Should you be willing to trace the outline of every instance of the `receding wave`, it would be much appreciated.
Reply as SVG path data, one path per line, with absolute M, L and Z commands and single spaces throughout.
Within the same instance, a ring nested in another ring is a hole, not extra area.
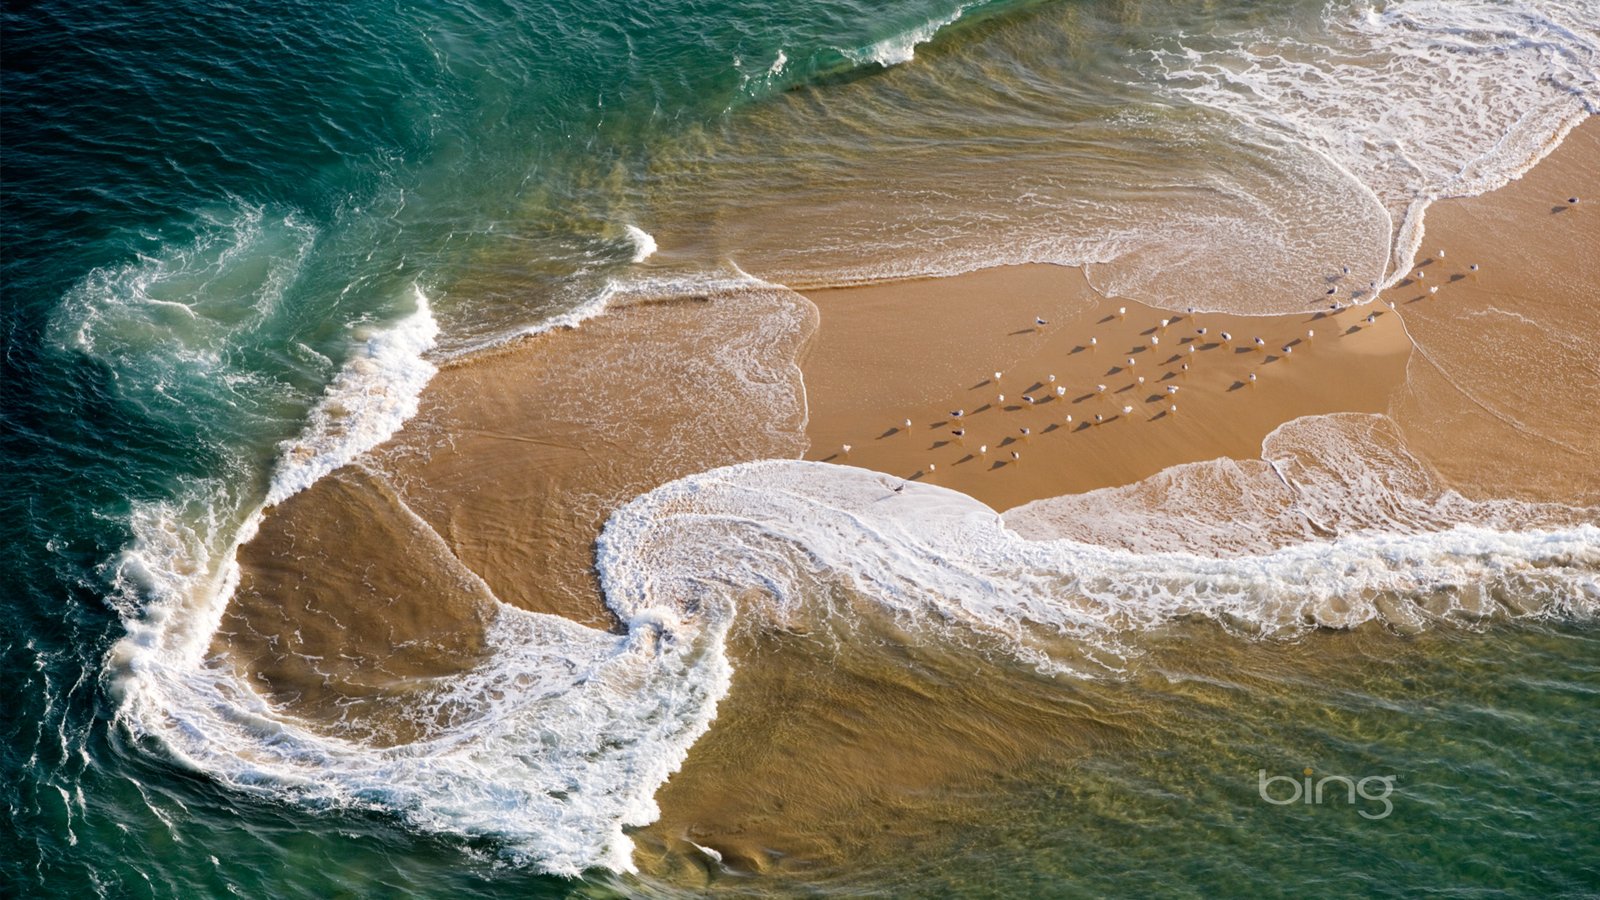
M 1592 3 L 1543 0 L 1533 3 L 1439 3 L 1432 0 L 1404 0 L 1392 3 L 1334 3 L 1324 17 L 1325 31 L 1315 42 L 1260 31 L 1239 35 L 1220 48 L 1177 47 L 1157 54 L 1157 62 L 1170 88 L 1189 101 L 1218 109 L 1259 135 L 1276 137 L 1324 158 L 1368 190 L 1388 214 L 1393 243 L 1389 269 L 1391 281 L 1409 271 L 1423 236 L 1423 217 L 1429 203 L 1440 198 L 1483 194 L 1519 176 L 1550 152 L 1579 120 L 1600 111 L 1600 35 L 1594 31 L 1597 11 Z

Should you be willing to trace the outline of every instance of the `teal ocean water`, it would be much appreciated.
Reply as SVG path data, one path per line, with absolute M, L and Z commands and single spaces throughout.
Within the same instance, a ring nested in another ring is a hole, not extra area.
M 717 653 L 693 657 L 680 673 L 696 697 L 660 703 L 675 725 L 626 741 L 600 727 L 591 757 L 555 758 L 517 717 L 493 746 L 520 767 L 484 768 L 468 744 L 381 756 L 356 740 L 314 737 L 199 671 L 233 580 L 232 555 L 267 503 L 290 495 L 394 433 L 439 363 L 520 334 L 587 320 L 621 291 L 670 293 L 729 283 L 839 284 L 1023 262 L 1086 264 L 1098 287 L 1158 304 L 1256 314 L 1307 309 L 1338 259 L 1364 299 L 1411 267 L 1431 201 L 1490 190 L 1521 174 L 1600 105 L 1600 8 L 1592 2 L 1034 0 L 757 3 L 482 2 L 158 6 L 44 1 L 5 7 L 0 175 L 5 542 L 0 894 L 49 897 L 677 895 L 711 889 L 774 894 L 1585 896 L 1600 892 L 1600 737 L 1600 549 L 1592 510 L 1394 514 L 1344 575 L 1373 557 L 1414 562 L 1425 575 L 1346 582 L 1307 576 L 1301 587 L 1383 609 L 1279 640 L 1255 639 L 1283 629 L 1243 601 L 1184 596 L 1115 677 L 1063 677 L 1044 643 L 993 653 L 938 639 L 900 659 L 863 624 L 813 623 L 867 649 L 838 678 L 883 679 L 892 662 L 935 682 L 970 664 L 1038 728 L 1071 736 L 1050 752 L 1000 754 L 944 796 L 895 807 L 891 835 L 866 841 L 843 826 L 830 862 L 764 873 L 675 857 L 638 826 L 671 761 L 763 738 Z M 1133 609 L 1182 578 L 1193 560 L 1038 556 L 984 532 L 973 538 L 1018 572 L 1096 566 Z M 1280 805 L 1305 767 L 1362 784 L 1362 795 Z M 1480 615 L 1401 616 L 1383 600 L 1474 594 Z M 618 520 L 602 565 L 624 595 L 629 554 L 659 553 Z M 807 531 L 806 510 L 770 510 L 817 559 L 857 564 Z M 886 547 L 889 571 L 963 603 L 961 582 L 934 582 Z M 928 734 L 959 743 L 964 694 L 954 690 Z M 802 691 L 786 702 L 820 732 L 840 712 Z M 1280 578 L 1277 556 L 1258 570 L 1205 571 L 1219 583 Z M 798 665 L 833 658 L 834 650 L 781 647 Z M 711 726 L 708 706 L 725 693 L 733 711 Z

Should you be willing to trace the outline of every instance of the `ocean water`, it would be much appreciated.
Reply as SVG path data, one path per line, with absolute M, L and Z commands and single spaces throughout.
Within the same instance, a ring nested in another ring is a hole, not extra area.
M 870 476 L 786 460 L 705 472 L 639 497 L 610 520 L 597 560 L 620 634 L 500 608 L 487 631 L 488 661 L 426 695 L 449 726 L 424 741 L 383 749 L 303 723 L 212 664 L 212 638 L 239 575 L 233 556 L 263 512 L 394 434 L 440 363 L 518 334 L 585 322 L 621 294 L 846 283 L 1015 262 L 1077 263 L 1101 289 L 1161 304 L 1254 313 L 1305 309 L 1340 265 L 1361 302 L 1409 271 L 1432 200 L 1490 190 L 1527 169 L 1600 104 L 1600 8 L 1591 2 L 845 2 L 796 4 L 446 3 L 424 9 L 284 3 L 259 8 L 39 3 L 4 11 L 4 437 L 6 781 L 0 876 L 18 896 L 475 896 L 736 891 L 1007 895 L 1290 893 L 1580 895 L 1600 889 L 1593 829 L 1600 541 L 1592 510 L 1455 497 L 1386 443 L 1381 422 L 1309 422 L 1276 434 L 1257 470 L 1167 472 L 1167 497 L 1219 477 L 1255 484 L 1261 520 L 1239 523 L 1218 509 L 1185 521 L 1126 494 L 1044 501 L 1004 517 L 937 487 L 908 491 L 917 527 L 861 504 L 879 488 Z M 750 747 L 840 738 L 877 714 L 882 740 L 925 741 L 965 764 L 940 796 L 855 795 L 877 811 L 796 799 L 788 816 L 821 837 L 803 866 L 735 847 L 687 856 L 649 823 L 732 798 L 676 796 L 670 774 L 704 785 L 717 764 L 742 764 L 779 784 L 784 766 Z M 1300 771 L 1395 780 L 1388 801 L 1273 804 L 1257 781 Z M 958 752 L 991 714 L 1061 738 Z M 739 676 L 754 653 L 818 675 L 810 687 Z M 1339 540 L 1295 532 L 1273 503 L 1313 508 Z M 1339 453 L 1385 462 L 1354 481 Z M 773 705 L 795 711 L 788 731 L 766 720 Z M 1288 470 L 1296 496 L 1271 499 Z M 860 708 L 829 706 L 830 685 Z M 869 836 L 855 822 L 898 824 Z

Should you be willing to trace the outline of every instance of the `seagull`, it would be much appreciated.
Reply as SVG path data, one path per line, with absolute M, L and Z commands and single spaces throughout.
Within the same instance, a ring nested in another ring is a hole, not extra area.
M 1435 285 L 1435 286 L 1430 287 L 1430 294 L 1437 294 L 1439 290 L 1439 286 Z
M 911 419 L 908 418 L 903 421 L 903 427 L 907 429 L 911 428 L 913 423 Z
M 1096 387 L 1097 392 L 1104 393 L 1107 389 L 1107 385 L 1103 384 L 1097 384 Z
M 1063 386 L 1058 386 L 1055 390 L 1058 397 L 1064 397 L 1067 389 Z
M 1020 429 L 1020 433 L 1025 437 L 1031 435 L 1031 429 L 1025 426 Z
M 1219 333 L 1222 341 L 1225 344 L 1231 341 L 1231 333 L 1224 331 Z
M 1125 405 L 1122 409 L 1123 415 L 1130 415 L 1133 411 L 1133 407 L 1130 405 Z
M 1474 263 L 1469 265 L 1469 269 L 1475 272 L 1479 270 L 1479 264 Z
M 1375 323 L 1376 319 L 1376 314 L 1370 314 L 1365 318 L 1366 323 L 1371 324 Z
M 1026 395 L 1022 395 L 1022 399 L 1027 403 L 1031 405 L 1036 402 L 1034 398 L 1030 395 L 1024 394 Z
M 1290 345 L 1286 345 L 1281 348 L 1281 352 L 1285 355 L 1292 354 L 1294 348 Z
M 936 470 L 936 464 L 930 463 L 928 465 L 928 470 L 930 473 Z
M 951 432 L 954 437 L 959 438 L 963 438 L 966 433 L 964 429 L 955 429 Z
M 1091 337 L 1089 340 L 1089 346 L 1093 347 L 1097 346 L 1098 342 L 1096 337 Z
M 995 371 L 992 380 L 997 383 L 1001 380 L 1003 373 L 999 371 Z
M 1065 417 L 1065 422 L 1070 425 L 1073 421 L 1073 416 L 1069 414 Z
M 986 444 L 984 445 L 980 445 L 979 452 L 980 455 L 986 455 L 988 448 Z
M 1314 338 L 1315 333 L 1314 329 L 1308 329 L 1306 336 L 1308 341 Z
M 1174 395 L 1179 392 L 1179 386 L 1166 386 L 1166 392 L 1170 395 Z
M 1137 376 L 1137 383 L 1141 385 L 1145 383 L 1146 379 L 1145 376 Z
M 1188 353 L 1192 355 L 1197 352 L 1196 346 L 1192 342 L 1188 347 Z
M 1257 374 L 1252 372 L 1248 374 L 1248 380 L 1253 383 L 1257 381 Z
M 1342 266 L 1342 274 L 1349 275 L 1351 271 L 1349 265 Z
M 1567 198 L 1570 205 L 1576 205 L 1580 203 L 1580 198 L 1575 196 Z
M 1048 324 L 1047 320 L 1046 320 L 1041 317 L 1036 317 L 1035 321 L 1037 326 L 1043 327 Z
M 1253 340 L 1254 345 L 1258 347 L 1262 347 L 1265 345 L 1265 341 L 1259 337 L 1254 337 Z
M 949 414 L 952 418 L 959 419 L 963 417 L 964 413 L 964 409 L 960 409 L 953 411 Z
M 1119 317 L 1121 316 L 1125 316 L 1127 311 L 1126 307 L 1119 307 L 1118 312 Z
M 842 444 L 842 450 L 844 454 L 849 454 L 852 449 L 852 445 L 848 444 Z
M 1415 276 L 1416 279 L 1421 280 L 1425 278 L 1425 271 L 1420 269 L 1416 271 Z
M 1151 336 L 1151 342 L 1152 346 L 1157 346 L 1160 342 L 1159 336 Z
M 1013 461 L 1020 461 L 1020 453 L 1016 451 L 1011 451 L 1010 455 Z
M 1160 320 L 1160 327 L 1164 329 L 1168 327 L 1171 321 L 1170 318 L 1164 318 Z
M 1325 295 L 1332 295 L 1336 293 L 1336 288 L 1331 287 L 1326 290 Z
M 1208 329 L 1204 327 L 1197 328 L 1197 334 L 1203 337 L 1207 334 Z
M 1189 364 L 1185 363 L 1181 365 L 1181 370 L 1185 372 L 1189 371 Z
M 1437 258 L 1442 259 L 1446 256 L 1445 250 L 1441 249 L 1437 251 L 1436 256 Z
M 1053 374 L 1047 375 L 1047 382 L 1054 384 L 1057 380 L 1057 376 Z
M 1104 420 L 1102 415 L 1097 413 L 1094 417 L 1096 424 L 1100 423 Z
M 1171 414 L 1175 415 L 1178 411 L 1178 408 L 1176 404 L 1174 404 L 1169 407 Z
M 1130 368 L 1134 367 L 1136 364 L 1136 360 L 1130 356 L 1126 361 L 1127 366 Z
M 1006 398 L 1004 394 L 997 394 L 997 401 L 999 404 L 1003 404 L 1006 402 Z

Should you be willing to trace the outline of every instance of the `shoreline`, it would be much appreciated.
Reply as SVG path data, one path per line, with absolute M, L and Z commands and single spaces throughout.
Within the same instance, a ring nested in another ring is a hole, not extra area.
M 1527 177 L 1486 196 L 1438 203 L 1427 246 L 1444 248 L 1372 306 L 1264 317 L 1177 313 L 1097 294 L 1076 268 L 1029 266 L 799 294 L 776 286 L 615 305 L 580 328 L 549 331 L 444 366 L 422 393 L 419 414 L 380 447 L 266 512 L 258 536 L 238 550 L 242 577 L 210 645 L 256 689 L 309 727 L 386 746 L 435 735 L 449 724 L 415 716 L 417 690 L 481 665 L 497 601 L 604 630 L 617 629 L 594 576 L 594 540 L 614 510 L 647 490 L 699 471 L 761 458 L 843 459 L 845 463 L 960 490 L 995 510 L 1144 481 L 1183 463 L 1221 458 L 1260 462 L 1263 438 L 1287 421 L 1339 411 L 1391 415 L 1406 442 L 1453 487 L 1482 494 L 1581 501 L 1600 492 L 1591 471 L 1576 464 L 1600 388 L 1600 368 L 1555 372 L 1537 360 L 1560 335 L 1537 327 L 1516 333 L 1534 355 L 1533 384 L 1583 414 L 1503 422 L 1486 387 L 1505 381 L 1499 356 L 1481 372 L 1482 334 L 1454 340 L 1471 316 L 1558 316 L 1590 324 L 1588 276 L 1573 248 L 1594 245 L 1599 223 L 1585 206 L 1550 212 L 1552 185 L 1572 181 L 1600 196 L 1600 123 L 1588 122 Z M 639 836 L 645 857 L 690 855 L 683 834 L 757 870 L 765 847 L 808 846 L 750 785 L 791 783 L 784 771 L 829 772 L 838 748 L 806 736 L 734 782 L 701 750 L 660 790 L 662 817 Z M 738 751 L 783 672 L 745 659 L 721 710 L 726 720 L 701 743 Z M 879 731 L 857 749 L 869 760 L 889 746 L 917 746 L 925 722 L 885 707 Z M 967 767 L 963 741 L 951 739 L 947 768 L 906 764 L 902 792 L 934 791 Z M 356 645 L 345 640 L 345 625 L 380 609 L 383 631 Z M 1528 284 L 1547 291 L 1577 265 L 1581 284 L 1564 294 L 1530 294 Z M 950 409 L 961 408 L 971 434 L 953 441 Z M 1532 434 L 1567 455 L 1526 452 Z M 1461 421 L 1487 415 L 1483 432 L 1463 432 Z M 1505 229 L 1533 235 L 1532 243 L 1507 241 Z M 1442 388 L 1426 378 L 1431 366 L 1448 375 Z M 1217 507 L 1231 516 L 1248 495 Z

